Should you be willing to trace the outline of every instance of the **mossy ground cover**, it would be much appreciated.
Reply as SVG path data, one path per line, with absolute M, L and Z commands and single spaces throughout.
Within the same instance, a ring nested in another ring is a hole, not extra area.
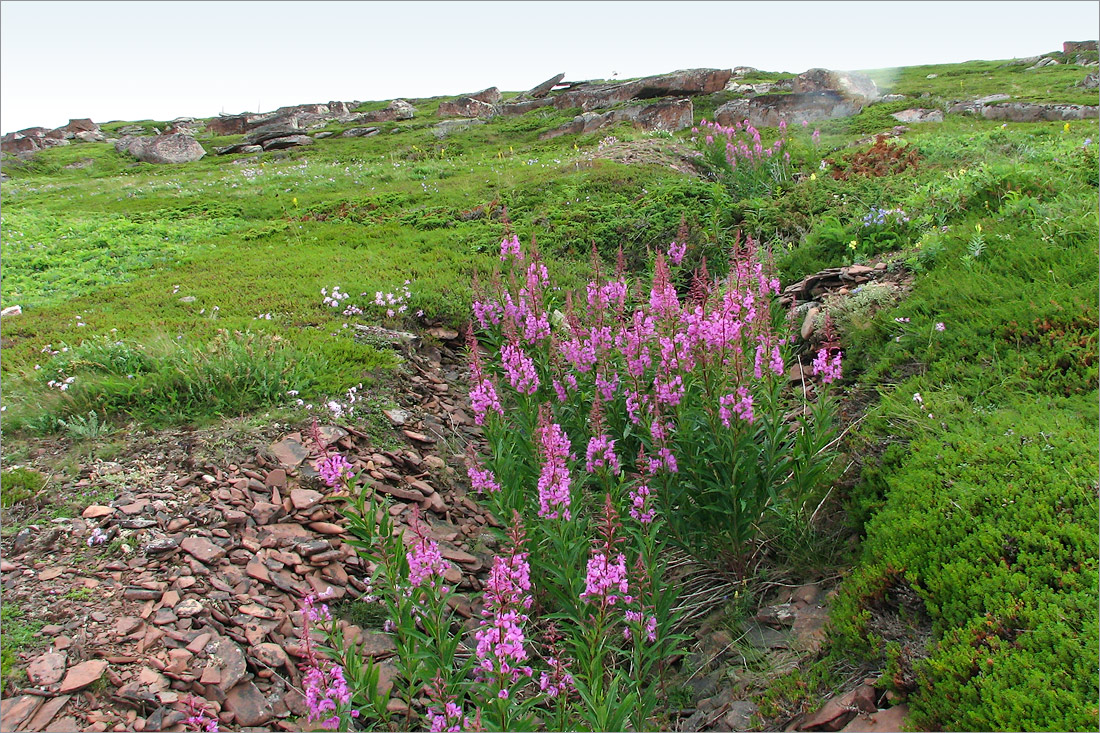
M 846 499 L 853 526 L 866 538 L 834 615 L 834 654 L 870 657 L 894 672 L 920 726 L 981 729 L 1095 729 L 1097 720 L 1097 191 L 1096 122 L 1005 124 L 950 114 L 942 125 L 917 125 L 889 145 L 913 151 L 912 164 L 886 175 L 833 176 L 872 146 L 846 147 L 857 139 L 895 126 L 890 114 L 912 103 L 874 104 L 857 117 L 823 124 L 820 145 L 798 148 L 799 175 L 758 198 L 738 200 L 714 182 L 659 167 L 615 164 L 594 155 L 603 137 L 644 138 L 627 127 L 539 142 L 538 134 L 571 119 L 573 112 L 544 109 L 437 137 L 430 128 L 436 100 L 415 100 L 420 118 L 382 125 L 375 137 L 322 139 L 309 149 L 258 156 L 213 156 L 180 168 L 135 164 L 105 144 L 78 144 L 41 152 L 30 164 L 4 165 L 2 305 L 22 304 L 25 314 L 3 323 L 4 464 L 39 436 L 95 412 L 104 422 L 188 423 L 295 405 L 291 390 L 314 403 L 364 381 L 381 392 L 396 362 L 391 353 L 354 340 L 343 324 L 363 320 L 401 328 L 465 320 L 472 276 L 490 273 L 503 229 L 502 206 L 523 239 L 535 238 L 556 274 L 579 280 L 593 246 L 610 263 L 621 245 L 632 267 L 673 239 L 682 219 L 689 223 L 691 256 L 715 260 L 738 229 L 770 245 L 785 284 L 824 267 L 886 258 L 890 267 L 916 274 L 911 297 L 881 310 L 867 308 L 840 323 L 851 387 L 880 395 L 846 446 L 861 459 L 860 478 Z M 1032 70 L 1000 61 L 876 72 L 889 91 L 940 102 L 1004 92 L 1023 102 L 1097 103 L 1075 85 L 1089 70 L 1065 64 Z M 932 629 L 921 654 L 882 630 L 882 617 L 891 615 Z M 406 313 L 394 318 L 368 304 L 376 291 L 396 292 L 409 279 L 411 295 Z M 338 286 L 367 312 L 349 317 L 323 304 L 321 290 Z M 870 210 L 903 209 L 908 220 L 864 226 Z M 898 604 L 901 587 L 920 603 Z

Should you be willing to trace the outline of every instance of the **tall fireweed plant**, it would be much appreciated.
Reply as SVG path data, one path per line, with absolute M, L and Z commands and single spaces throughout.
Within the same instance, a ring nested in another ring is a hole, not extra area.
M 734 196 L 739 199 L 771 195 L 780 186 L 790 181 L 798 163 L 809 155 L 803 140 L 791 134 L 785 121 L 779 121 L 777 140 L 769 144 L 763 144 L 759 130 L 746 120 L 727 126 L 703 119 L 692 131 L 692 139 L 700 153 L 704 163 L 718 180 L 726 185 Z M 816 129 L 809 135 L 813 148 L 817 147 L 821 135 Z M 792 162 L 792 151 L 796 158 Z
M 347 471 L 320 473 L 345 488 L 351 540 L 373 568 L 370 599 L 382 605 L 396 650 L 389 702 L 379 690 L 380 670 L 352 645 L 330 631 L 327 649 L 341 667 L 352 693 L 338 707 L 359 712 L 325 720 L 345 725 L 440 730 L 650 730 L 663 727 L 658 714 L 671 659 L 686 638 L 674 630 L 679 617 L 675 584 L 667 575 L 670 545 L 729 571 L 744 573 L 769 515 L 802 507 L 828 461 L 834 414 L 825 386 L 840 377 L 840 352 L 822 348 L 811 367 L 820 385 L 817 404 L 784 417 L 792 406 L 785 394 L 783 314 L 770 306 L 779 286 L 751 241 L 734 243 L 727 277 L 711 278 L 704 263 L 692 278 L 679 271 L 686 247 L 675 242 L 655 257 L 645 283 L 628 278 L 621 257 L 613 275 L 603 275 L 594 256 L 595 278 L 575 296 L 555 289 L 534 245 L 525 249 L 510 231 L 500 246 L 503 268 L 487 286 L 475 283 L 474 324 L 470 329 L 470 398 L 475 421 L 484 431 L 487 455 L 468 454 L 470 485 L 507 526 L 490 569 L 477 626 L 466 631 L 452 613 L 456 569 L 446 561 L 425 520 L 414 515 L 411 527 L 398 527 L 383 502 Z M 676 290 L 676 281 L 691 282 L 685 295 Z

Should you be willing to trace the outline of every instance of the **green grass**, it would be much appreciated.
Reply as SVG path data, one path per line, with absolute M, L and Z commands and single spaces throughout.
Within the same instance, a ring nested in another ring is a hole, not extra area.
M 19 652 L 37 645 L 33 635 L 41 628 L 42 624 L 38 622 L 29 622 L 25 620 L 25 611 L 14 603 L 8 602 L 0 605 L 0 621 L 4 642 L 0 650 L 0 675 L 6 682 L 14 679 L 13 668 Z
M 881 94 L 902 94 L 916 99 L 927 93 L 933 100 L 919 100 L 921 105 L 928 106 L 929 101 L 977 99 L 994 94 L 1009 94 L 1012 101 L 1042 103 L 1097 105 L 1097 93 L 1093 90 L 1085 90 L 1074 86 L 1094 69 L 1065 63 L 1035 69 L 1003 59 L 1002 61 L 974 61 L 958 64 L 928 65 L 864 71 L 876 82 Z M 926 78 L 931 74 L 936 74 L 933 79 Z

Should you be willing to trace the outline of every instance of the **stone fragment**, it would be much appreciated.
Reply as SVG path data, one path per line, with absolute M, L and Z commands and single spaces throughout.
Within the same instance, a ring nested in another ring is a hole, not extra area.
M 142 619 L 134 616 L 125 616 L 118 619 L 115 626 L 115 631 L 118 636 L 126 636 L 136 632 L 143 624 Z
M 199 561 L 205 564 L 212 564 L 226 556 L 226 552 L 224 549 L 204 538 L 191 536 L 185 539 L 181 542 L 180 547 Z
M 860 715 L 855 718 L 842 729 L 843 733 L 888 733 L 904 730 L 903 726 L 908 716 L 908 705 L 900 704 L 893 707 L 875 712 L 868 715 Z
M 238 685 L 228 692 L 224 704 L 224 709 L 234 714 L 236 724 L 243 727 L 250 727 L 261 726 L 268 722 L 273 716 L 273 709 L 271 704 L 259 690 L 253 682 L 249 681 Z
M 274 488 L 283 489 L 287 484 L 287 477 L 285 469 L 281 468 L 278 468 L 268 472 L 265 478 L 264 483 L 267 488 Z
M 81 516 L 84 518 L 97 518 L 112 515 L 116 510 L 112 507 L 100 505 L 91 505 L 84 509 Z
M 27 667 L 27 673 L 31 682 L 38 686 L 46 686 L 54 684 L 60 681 L 64 675 L 67 658 L 65 654 L 54 652 L 47 652 L 34 659 Z
M 226 637 L 218 637 L 205 646 L 206 653 L 210 660 L 207 669 L 216 668 L 219 673 L 219 678 L 216 684 L 223 693 L 227 693 L 241 680 L 246 671 L 246 661 L 244 653 L 235 642 Z
M 23 727 L 23 730 L 30 731 L 42 731 L 47 730 L 54 717 L 61 711 L 71 698 L 69 695 L 63 695 L 52 699 L 44 703 Z M 3 730 L 9 730 L 7 727 Z
M 347 531 L 345 528 L 330 522 L 312 522 L 307 526 L 311 529 L 322 534 L 343 534 Z
M 60 692 L 64 694 L 82 689 L 92 684 L 102 677 L 109 665 L 107 661 L 98 659 L 87 661 L 70 668 L 61 685 Z
M 42 702 L 43 698 L 36 695 L 22 695 L 16 698 L 10 698 L 0 701 L 0 730 L 7 731 L 14 731 L 37 711 Z
M 269 642 L 256 644 L 251 650 L 254 656 L 262 663 L 272 668 L 277 669 L 287 664 L 288 660 L 286 652 L 277 644 Z
M 302 463 L 309 455 L 309 451 L 299 441 L 287 438 L 270 446 L 271 452 L 280 463 L 288 467 L 295 467 Z
M 325 496 L 317 491 L 305 489 L 293 489 L 290 493 L 290 499 L 296 511 L 304 511 L 310 509 L 319 503 Z
M 264 502 L 257 502 L 251 510 L 251 514 L 257 525 L 262 526 L 266 526 L 281 517 L 283 513 L 283 506 L 280 504 L 276 504 Z
M 175 613 L 181 618 L 191 618 L 201 613 L 204 609 L 202 603 L 196 599 L 186 599 L 174 608 Z

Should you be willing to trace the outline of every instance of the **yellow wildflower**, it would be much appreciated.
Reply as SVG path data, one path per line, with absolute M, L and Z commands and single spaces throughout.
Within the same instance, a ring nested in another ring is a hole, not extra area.
M 852 240 L 848 245 L 849 249 L 855 250 L 857 248 L 858 244 L 856 240 Z

